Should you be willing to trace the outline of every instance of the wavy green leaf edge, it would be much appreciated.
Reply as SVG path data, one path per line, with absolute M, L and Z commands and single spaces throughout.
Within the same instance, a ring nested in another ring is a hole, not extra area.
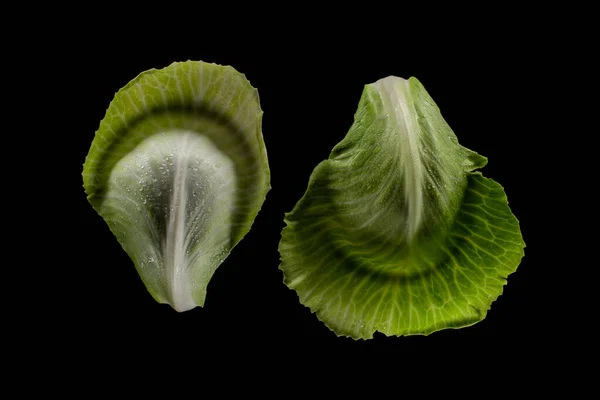
M 183 312 L 204 305 L 208 283 L 218 267 L 250 229 L 270 189 L 270 173 L 262 131 L 262 115 L 258 93 L 243 74 L 232 67 L 199 61 L 173 62 L 167 67 L 143 72 L 116 93 L 94 137 L 83 167 L 83 182 L 88 201 L 103 219 L 133 262 L 148 291 L 157 302 L 171 305 L 176 311 Z
M 503 187 L 475 170 L 486 165 L 486 158 L 462 146 L 421 83 L 414 77 L 407 79 L 391 76 L 365 86 L 351 127 L 345 138 L 335 146 L 329 157 L 314 169 L 305 194 L 286 217 L 279 248 L 285 285 L 297 292 L 300 302 L 309 308 L 335 335 L 369 340 L 377 330 L 388 336 L 425 335 L 444 329 L 470 326 L 484 319 L 491 305 L 502 292 L 509 274 L 515 272 L 524 254 L 524 243 L 518 221 L 511 211 Z

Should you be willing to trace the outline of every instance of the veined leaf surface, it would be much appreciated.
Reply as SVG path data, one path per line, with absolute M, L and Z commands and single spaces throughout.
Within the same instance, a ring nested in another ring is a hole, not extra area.
M 388 335 L 428 334 L 441 329 L 465 327 L 482 320 L 493 302 L 502 292 L 507 277 L 516 270 L 524 254 L 524 244 L 517 219 L 510 210 L 504 190 L 499 184 L 475 171 L 488 163 L 486 158 L 462 146 L 425 89 L 416 78 L 404 79 L 391 76 L 365 86 L 352 126 L 344 139 L 335 146 L 329 158 L 318 165 L 311 175 L 307 190 L 291 212 L 287 214 L 279 248 L 285 285 L 296 291 L 302 304 L 306 305 L 336 334 L 356 338 L 371 338 L 376 330 Z
M 261 128 L 262 112 L 257 91 L 242 74 L 231 67 L 197 61 L 176 62 L 163 69 L 154 69 L 143 72 L 116 93 L 93 140 L 83 168 L 83 183 L 90 203 L 105 221 L 131 259 L 151 295 L 160 303 L 168 303 L 179 312 L 204 305 L 208 283 L 216 269 L 249 230 L 270 189 L 270 173 Z

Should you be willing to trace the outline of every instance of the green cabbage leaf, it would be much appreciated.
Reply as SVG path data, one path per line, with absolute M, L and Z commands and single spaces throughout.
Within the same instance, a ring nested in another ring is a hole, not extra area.
M 516 270 L 524 254 L 524 244 L 518 221 L 509 208 L 503 186 L 477 171 L 487 164 L 486 158 L 462 146 L 422 84 L 415 78 L 406 79 L 391 76 L 365 86 L 352 126 L 343 140 L 335 146 L 328 159 L 320 163 L 312 173 L 305 194 L 286 217 L 279 248 L 285 285 L 297 292 L 300 302 L 306 306 L 337 335 L 368 339 L 377 331 L 394 336 L 432 333 L 441 329 L 466 327 L 482 320 L 492 304 L 502 292 L 508 276 Z

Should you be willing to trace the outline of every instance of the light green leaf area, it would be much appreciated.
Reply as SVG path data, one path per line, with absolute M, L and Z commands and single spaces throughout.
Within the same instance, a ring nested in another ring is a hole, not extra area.
M 307 191 L 291 212 L 287 214 L 279 248 L 285 284 L 297 292 L 301 303 L 308 307 L 337 335 L 368 339 L 377 331 L 389 336 L 428 334 L 443 329 L 469 326 L 483 319 L 492 303 L 501 294 L 508 275 L 516 270 L 524 254 L 524 243 L 517 220 L 510 210 L 504 190 L 499 184 L 475 171 L 487 164 L 487 159 L 461 146 L 436 105 L 418 80 L 389 77 L 365 86 L 353 124 L 344 139 L 335 146 L 329 158 L 318 165 L 311 175 Z
M 197 61 L 176 62 L 163 69 L 154 69 L 143 72 L 116 93 L 95 135 L 83 168 L 83 183 L 90 203 L 105 221 L 131 259 L 151 295 L 159 302 L 169 304 L 178 312 L 204 305 L 208 283 L 216 269 L 249 230 L 270 189 L 270 172 L 261 128 L 262 112 L 257 91 L 242 74 L 231 67 Z

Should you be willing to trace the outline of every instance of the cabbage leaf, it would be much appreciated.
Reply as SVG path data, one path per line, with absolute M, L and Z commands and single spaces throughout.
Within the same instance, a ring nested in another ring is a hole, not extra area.
M 476 171 L 487 164 L 486 158 L 462 146 L 422 84 L 415 78 L 406 79 L 391 76 L 365 86 L 352 125 L 344 139 L 334 147 L 329 158 L 318 165 L 311 175 L 306 193 L 286 216 L 279 249 L 285 285 L 297 292 L 300 302 L 311 309 L 322 322 L 339 336 L 368 339 L 377 331 L 389 336 L 428 334 L 443 329 L 469 326 L 483 319 L 491 305 L 501 293 L 509 275 L 516 270 L 524 254 L 524 244 L 518 221 L 509 208 L 503 186 Z
M 116 93 L 95 135 L 83 168 L 83 182 L 88 201 L 104 220 L 132 261 L 148 290 L 157 302 L 169 304 L 179 312 L 204 305 L 208 283 L 216 269 L 250 229 L 270 189 L 270 172 L 261 128 L 262 112 L 257 91 L 244 76 L 232 67 L 196 61 L 174 63 L 162 69 L 153 69 L 143 72 Z

